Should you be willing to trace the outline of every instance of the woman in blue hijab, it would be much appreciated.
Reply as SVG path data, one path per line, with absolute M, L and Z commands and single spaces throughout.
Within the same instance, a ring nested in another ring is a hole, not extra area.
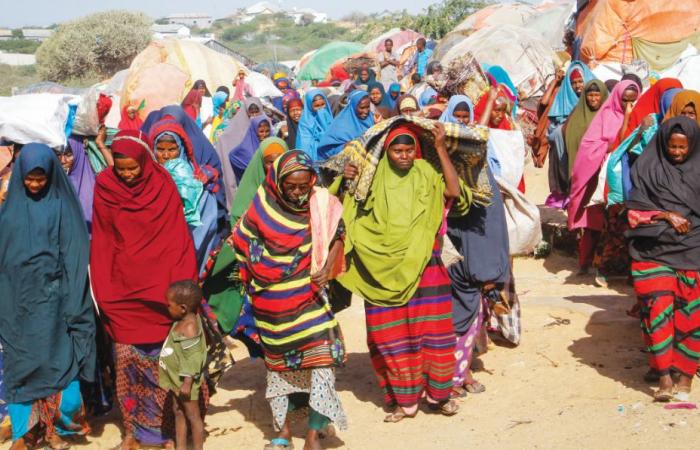
M 304 108 L 298 125 L 296 147 L 309 155 L 314 162 L 319 161 L 318 149 L 319 143 L 328 128 L 333 120 L 332 110 L 325 94 L 319 89 L 313 89 L 305 94 L 304 101 Z
M 505 289 L 511 275 L 506 216 L 503 202 L 500 191 L 493 174 L 500 163 L 489 154 L 488 177 L 493 195 L 489 207 L 473 207 L 465 217 L 448 217 L 448 226 L 447 235 L 457 251 L 464 259 L 447 268 L 452 284 L 453 310 L 453 320 L 457 341 L 455 357 L 457 362 L 453 383 L 453 395 L 459 397 L 471 393 L 483 392 L 486 388 L 472 377 L 470 367 L 474 347 L 484 319 L 483 302 L 498 297 L 501 290 Z M 474 112 L 473 104 L 467 96 L 457 95 L 450 98 L 447 108 L 440 118 L 441 122 L 464 125 L 473 124 Z M 486 115 L 483 120 L 489 120 Z
M 511 99 L 513 103 L 512 114 L 513 117 L 516 117 L 517 108 L 519 104 L 519 97 L 517 89 L 506 70 L 501 67 L 497 65 L 491 66 L 484 64 L 483 66 L 486 71 L 492 76 L 497 83 L 506 86 L 512 95 Z
M 194 243 L 199 273 L 203 272 L 209 255 L 219 241 L 219 237 L 217 233 L 217 205 L 215 195 L 205 187 L 208 180 L 194 159 L 191 141 L 182 127 L 172 118 L 167 117 L 153 125 L 151 138 L 157 162 L 165 168 L 173 179 L 183 203 L 184 213 Z
M 361 90 L 355 90 L 348 95 L 348 104 L 338 115 L 331 124 L 319 143 L 318 150 L 318 161 L 324 161 L 338 154 L 348 142 L 358 138 L 375 123 L 370 111 L 370 105 L 369 94 Z
M 583 86 L 590 81 L 596 79 L 595 75 L 591 72 L 587 65 L 580 61 L 573 61 L 569 66 L 558 92 L 549 111 L 548 116 L 550 120 L 550 130 L 554 127 L 563 124 L 578 103 L 580 95 L 583 91 Z M 574 81 L 580 78 L 583 80 L 576 85 L 581 87 L 579 88 L 574 87 Z
M 85 420 L 79 381 L 94 381 L 96 357 L 94 315 L 88 282 L 89 238 L 80 203 L 72 186 L 53 151 L 44 144 L 27 144 L 21 151 L 10 182 L 7 199 L 0 210 L 0 301 L 0 342 L 3 348 L 5 389 L 15 445 L 20 449 L 37 443 L 29 440 L 45 438 L 51 448 L 65 448 L 67 444 L 59 437 L 72 434 L 85 434 L 89 429 Z

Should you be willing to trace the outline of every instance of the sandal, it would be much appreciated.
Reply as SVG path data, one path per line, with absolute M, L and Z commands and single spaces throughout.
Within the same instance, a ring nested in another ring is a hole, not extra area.
M 484 385 L 479 382 L 475 380 L 470 381 L 472 382 L 466 382 L 464 385 L 464 389 L 471 394 L 477 394 L 485 392 L 486 389 Z
M 397 423 L 406 418 L 415 418 L 419 409 L 417 407 L 415 412 L 411 414 L 406 413 L 406 412 L 402 407 L 398 406 L 393 412 L 385 417 L 384 420 L 385 423 Z
M 655 392 L 653 397 L 655 402 L 661 402 L 666 403 L 671 401 L 674 397 L 673 389 L 672 388 L 668 388 L 666 389 L 659 389 Z
M 453 399 L 462 398 L 466 398 L 467 396 L 467 391 L 464 387 L 460 386 L 454 386 L 450 394 L 450 398 Z
M 448 400 L 438 403 L 429 403 L 429 408 L 431 411 L 438 412 L 445 416 L 453 416 L 457 414 L 459 410 L 459 404 L 453 400 Z
M 72 447 L 70 444 L 62 439 L 57 435 L 46 436 L 47 447 L 45 448 L 52 450 L 68 450 Z
M 294 447 L 292 442 L 287 439 L 283 438 L 273 438 L 269 444 L 265 445 L 264 450 L 293 450 Z

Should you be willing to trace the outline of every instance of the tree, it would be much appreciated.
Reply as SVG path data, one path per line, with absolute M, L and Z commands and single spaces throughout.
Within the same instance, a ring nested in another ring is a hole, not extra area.
M 353 23 L 357 29 L 361 24 L 368 22 L 369 16 L 364 13 L 357 11 L 353 11 L 342 18 L 343 22 L 344 21 Z
M 426 10 L 424 14 L 418 15 L 415 19 L 414 26 L 416 30 L 435 39 L 440 39 L 455 28 L 463 19 L 488 5 L 493 2 L 490 0 L 443 0 L 442 4 L 432 5 Z
M 54 34 L 41 45 L 37 51 L 37 63 L 39 74 L 48 81 L 62 82 L 75 78 L 84 78 L 93 74 L 108 78 L 118 71 L 127 68 L 135 56 L 148 45 L 151 39 L 151 20 L 143 14 L 124 11 L 110 11 L 92 15 L 60 25 Z
M 315 18 L 312 14 L 306 13 L 305 13 L 300 17 L 299 21 L 299 25 L 304 26 L 308 26 L 314 23 Z
M 12 31 L 12 35 L 13 39 L 23 39 L 24 37 L 22 29 L 13 29 Z

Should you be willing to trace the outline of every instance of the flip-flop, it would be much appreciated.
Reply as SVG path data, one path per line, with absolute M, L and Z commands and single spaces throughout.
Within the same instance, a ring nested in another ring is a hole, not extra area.
M 384 422 L 389 423 L 397 423 L 406 418 L 415 418 L 419 409 L 417 407 L 416 410 L 413 414 L 407 414 L 403 408 L 399 406 L 391 413 L 384 418 Z
M 429 409 L 434 412 L 438 412 L 445 416 L 453 416 L 457 414 L 459 410 L 459 404 L 453 400 L 448 400 L 438 403 L 429 403 Z
M 458 386 L 454 386 L 451 391 L 450 398 L 456 399 L 459 398 L 466 398 L 467 396 L 467 391 L 464 387 Z
M 659 382 L 661 376 L 658 371 L 657 371 L 653 369 L 649 369 L 645 374 L 643 378 L 645 382 L 650 383 L 655 383 Z
M 661 402 L 666 403 L 671 401 L 674 397 L 673 389 L 669 388 L 670 389 L 660 389 L 655 392 L 653 397 L 655 402 Z
M 473 394 L 477 394 L 485 392 L 486 389 L 484 385 L 479 382 L 475 380 L 471 381 L 473 382 L 468 382 L 464 384 L 464 387 L 468 393 Z
M 293 450 L 294 447 L 292 442 L 287 439 L 283 438 L 273 438 L 269 444 L 265 445 L 264 450 Z

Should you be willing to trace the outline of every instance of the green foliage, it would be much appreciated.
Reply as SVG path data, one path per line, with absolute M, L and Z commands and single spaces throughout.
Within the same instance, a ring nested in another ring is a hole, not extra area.
M 23 87 L 40 81 L 40 78 L 37 73 L 36 66 L 32 65 L 28 66 L 11 66 L 3 64 L 0 64 L 0 96 L 10 96 L 13 87 Z
M 13 39 L 5 41 L 0 41 L 0 50 L 11 53 L 34 54 L 37 50 L 41 43 L 34 41 L 22 39 Z
M 13 39 L 23 39 L 24 37 L 24 35 L 22 29 L 13 29 L 12 31 L 12 35 Z
M 231 25 L 221 21 L 214 24 L 211 31 L 225 44 L 259 62 L 276 59 L 281 60 L 297 59 L 310 50 L 316 49 L 329 42 L 345 40 L 354 41 L 358 40 L 353 32 L 334 23 L 307 23 L 303 25 L 296 25 L 291 18 L 283 15 L 275 15 L 264 17 L 260 17 L 248 23 L 240 25 Z
M 440 39 L 455 28 L 463 19 L 488 5 L 493 2 L 490 0 L 444 0 L 439 4 L 430 6 L 421 14 L 416 17 L 414 23 L 414 29 L 434 39 Z
M 38 74 L 45 80 L 59 82 L 71 79 L 80 79 L 97 75 L 107 78 L 120 70 L 127 68 L 135 56 L 148 45 L 151 39 L 151 20 L 143 14 L 124 11 L 110 11 L 92 15 L 60 25 L 54 35 L 43 43 L 37 51 Z

